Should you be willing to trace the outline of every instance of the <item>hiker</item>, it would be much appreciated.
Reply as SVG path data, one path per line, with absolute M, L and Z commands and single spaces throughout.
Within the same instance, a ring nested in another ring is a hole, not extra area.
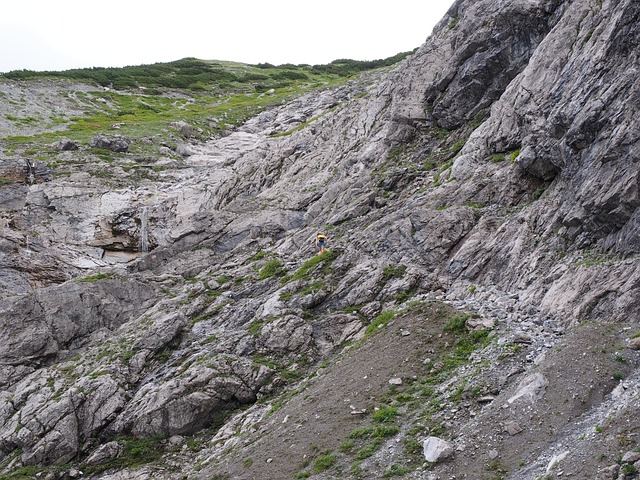
M 316 237 L 315 244 L 318 254 L 323 254 L 325 250 L 326 246 L 326 236 L 320 233 L 318 233 Z

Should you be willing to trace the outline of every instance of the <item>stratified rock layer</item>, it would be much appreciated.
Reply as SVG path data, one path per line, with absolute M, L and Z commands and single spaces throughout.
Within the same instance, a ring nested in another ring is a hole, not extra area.
M 404 338 L 425 358 L 400 359 L 396 367 L 437 368 L 423 346 L 442 331 L 414 336 L 426 314 L 412 312 L 410 302 L 443 301 L 483 318 L 466 323 L 469 330 L 494 329 L 495 343 L 484 350 L 486 385 L 478 407 L 448 405 L 441 411 L 458 455 L 434 466 L 434 475 L 482 478 L 488 465 L 508 478 L 535 478 L 567 464 L 574 477 L 589 478 L 608 472 L 594 451 L 606 458 L 637 430 L 638 388 L 637 318 L 640 313 L 639 89 L 640 5 L 634 0 L 516 0 L 509 2 L 458 0 L 418 52 L 390 72 L 310 94 L 261 114 L 220 139 L 178 146 L 181 168 L 166 167 L 158 181 L 121 189 L 82 172 L 58 177 L 17 158 L 3 159 L 0 228 L 0 454 L 20 465 L 110 461 L 123 450 L 113 438 L 191 435 L 224 423 L 229 413 L 276 394 L 351 343 L 385 331 L 393 313 L 402 312 L 402 327 L 388 343 Z M 163 478 L 209 478 L 221 472 L 235 478 L 290 478 L 311 452 L 269 436 L 286 428 L 286 405 L 277 425 L 259 405 L 231 418 L 199 456 L 185 456 L 180 473 L 162 470 Z M 350 408 L 350 419 L 365 415 L 370 405 L 354 401 L 363 375 L 350 372 L 351 384 L 320 374 L 309 387 Z M 402 455 L 392 445 L 365 467 L 382 477 L 375 461 L 390 465 Z M 333 440 L 320 414 L 304 417 L 305 427 Z M 330 254 L 314 257 L 313 240 L 318 230 L 328 234 Z M 146 470 L 107 474 L 103 478 L 154 478 L 154 472 Z M 255 466 L 236 452 L 251 452 L 255 441 L 266 461 Z M 350 352 L 352 361 L 368 358 L 361 372 L 375 371 L 374 354 Z M 0 84 L 10 99 L 25 88 Z M 592 435 L 607 420 L 612 435 Z M 184 137 L 192 135 L 188 123 L 175 125 Z M 394 371 L 385 372 L 384 388 L 390 378 L 406 381 Z M 401 347 L 385 361 L 406 356 Z M 453 379 L 438 394 L 455 391 Z M 329 418 L 331 401 L 319 400 Z M 61 155 L 84 155 L 62 147 Z

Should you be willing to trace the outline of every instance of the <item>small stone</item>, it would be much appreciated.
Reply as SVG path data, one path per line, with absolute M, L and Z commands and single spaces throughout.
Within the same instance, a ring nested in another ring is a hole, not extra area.
M 402 379 L 400 378 L 392 378 L 387 382 L 391 385 L 397 386 L 401 386 L 403 383 Z
M 506 421 L 504 425 L 504 431 L 508 433 L 508 434 L 512 436 L 522 432 L 523 430 L 522 428 L 517 422 L 513 421 Z
M 268 458 L 266 461 L 266 463 L 272 463 L 273 459 L 272 458 Z
M 495 324 L 495 320 L 491 318 L 481 317 L 473 318 L 473 317 L 466 320 L 466 326 L 470 331 L 474 331 L 483 330 L 493 329 Z
M 629 348 L 630 348 L 637 351 L 638 350 L 640 350 L 640 337 L 636 337 L 629 340 Z
M 489 458 L 489 459 L 494 460 L 497 458 L 498 458 L 499 454 L 497 450 L 493 449 L 494 450 L 490 450 L 488 454 Z
M 83 472 L 74 467 L 73 467 L 69 470 L 68 475 L 71 478 L 77 478 L 81 476 L 82 476 Z
M 533 337 L 530 335 L 524 332 L 516 332 L 511 340 L 515 343 L 529 344 L 533 343 Z
M 478 403 L 484 404 L 493 402 L 495 399 L 495 397 L 490 395 L 486 395 L 486 396 L 479 397 L 477 400 Z

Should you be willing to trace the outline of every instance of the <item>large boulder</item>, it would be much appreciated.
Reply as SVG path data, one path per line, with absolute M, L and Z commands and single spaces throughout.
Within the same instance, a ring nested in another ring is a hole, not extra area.
M 103 135 L 97 135 L 91 139 L 89 146 L 93 148 L 98 148 L 115 152 L 122 153 L 127 152 L 131 143 L 131 140 L 122 136 L 118 135 L 107 136 Z
M 430 436 L 425 439 L 423 443 L 423 452 L 426 460 L 431 463 L 436 463 L 450 458 L 453 454 L 453 449 L 448 442 L 438 437 Z

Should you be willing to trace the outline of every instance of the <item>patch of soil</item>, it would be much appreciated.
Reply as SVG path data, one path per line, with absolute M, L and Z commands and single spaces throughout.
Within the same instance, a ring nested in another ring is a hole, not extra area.
M 330 451 L 337 456 L 336 461 L 331 470 L 332 474 L 340 473 L 340 478 L 346 478 L 353 458 L 339 452 L 338 447 L 347 440 L 350 432 L 372 424 L 370 415 L 390 390 L 389 379 L 421 377 L 429 375 L 423 359 L 432 356 L 437 344 L 453 343 L 451 334 L 442 329 L 451 316 L 460 313 L 441 303 L 430 303 L 397 317 L 359 345 L 351 347 L 333 359 L 330 366 L 320 369 L 311 380 L 274 413 L 269 415 L 257 432 L 247 435 L 242 443 L 243 447 L 232 453 L 221 466 L 199 472 L 209 479 L 214 472 L 219 478 L 246 479 L 286 479 L 305 471 L 311 473 L 314 469 L 314 460 Z M 367 409 L 365 414 L 355 413 Z

